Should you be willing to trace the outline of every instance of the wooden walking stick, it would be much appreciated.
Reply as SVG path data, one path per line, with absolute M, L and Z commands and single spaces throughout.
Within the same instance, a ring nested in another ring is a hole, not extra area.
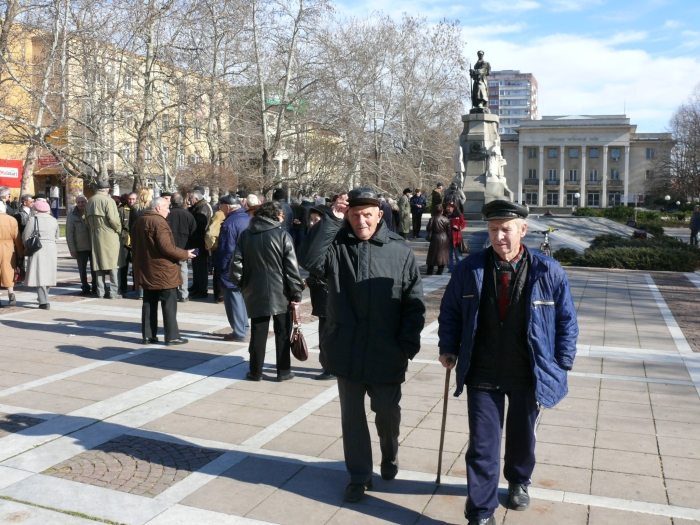
M 443 412 L 438 459 L 438 467 L 436 483 L 439 485 L 441 481 L 441 466 L 443 450 L 446 425 L 447 410 L 449 393 L 450 380 L 451 368 L 447 368 L 446 371 L 445 388 L 444 397 Z M 448 363 L 451 363 L 452 361 L 448 359 Z

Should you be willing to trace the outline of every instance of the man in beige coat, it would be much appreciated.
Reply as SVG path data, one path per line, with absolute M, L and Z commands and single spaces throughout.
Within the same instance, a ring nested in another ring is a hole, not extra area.
M 101 179 L 97 184 L 97 193 L 89 200 L 86 211 L 86 220 L 90 231 L 94 268 L 96 275 L 98 298 L 105 297 L 105 275 L 110 274 L 110 299 L 117 299 L 122 297 L 117 293 L 118 287 L 118 260 L 119 256 L 121 224 L 116 203 L 109 195 L 109 182 Z

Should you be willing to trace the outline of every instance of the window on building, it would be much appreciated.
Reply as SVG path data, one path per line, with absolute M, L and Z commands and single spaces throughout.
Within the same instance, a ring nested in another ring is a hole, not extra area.
M 525 204 L 530 205 L 537 206 L 538 204 L 538 196 L 537 192 L 525 192 Z
M 558 156 L 558 148 L 548 148 L 548 158 L 557 158 Z
M 556 181 L 557 179 L 557 170 L 555 169 L 550 169 L 549 172 L 548 180 L 551 181 Z
M 622 203 L 621 192 L 612 192 L 608 194 L 608 204 L 611 206 L 620 206 Z
M 124 81 L 124 88 L 126 93 L 130 94 L 132 91 L 132 78 L 130 75 L 126 75 Z
M 177 166 L 179 167 L 183 167 L 185 163 L 185 154 L 182 152 L 181 151 L 178 155 L 177 162 Z
M 569 206 L 578 206 L 579 204 L 579 200 L 575 196 L 577 192 L 575 191 L 567 191 L 566 198 L 566 205 Z
M 200 163 L 200 155 L 197 153 L 196 153 L 192 155 L 192 163 L 196 165 Z
M 504 91 L 506 90 L 500 90 L 500 95 L 504 96 L 506 92 Z
M 166 81 L 163 85 L 163 101 L 166 105 L 170 103 L 170 86 Z
M 147 146 L 144 155 L 144 162 L 146 163 L 150 163 L 152 158 L 152 156 L 151 145 Z
M 620 178 L 620 173 L 618 169 L 611 169 L 611 180 L 619 180 Z
M 575 169 L 571 169 L 573 170 L 569 170 L 569 180 L 570 182 L 574 182 L 577 181 L 578 177 L 577 176 L 577 170 Z
M 488 83 L 489 87 L 497 87 L 499 85 L 498 81 L 491 81 Z
M 645 173 L 645 180 L 649 180 L 653 178 L 653 170 L 646 170 Z
M 599 207 L 600 205 L 600 193 L 598 192 L 588 192 L 587 199 L 587 206 L 592 207 Z
M 598 180 L 598 170 L 596 169 L 591 169 L 589 173 L 589 181 L 592 182 L 597 182 Z
M 165 131 L 169 130 L 170 124 L 169 120 L 169 116 L 165 115 L 162 118 L 162 127 L 163 131 Z
M 194 138 L 197 139 L 201 139 L 201 128 L 198 126 L 194 128 Z
M 537 179 L 537 170 L 535 169 L 529 169 L 528 172 L 528 178 L 531 179 Z
M 620 148 L 611 148 L 611 159 L 614 161 L 619 161 L 621 153 L 620 150 Z
M 647 148 L 646 151 L 646 159 L 654 159 L 654 149 L 650 148 Z
M 123 160 L 127 162 L 131 162 L 132 160 L 133 148 L 133 144 L 129 142 L 128 142 L 124 144 L 122 153 L 123 159 Z
M 569 151 L 569 158 L 572 159 L 578 159 L 579 157 L 579 149 L 577 148 L 570 148 Z
M 528 158 L 533 159 L 537 158 L 537 152 L 538 148 L 534 147 L 530 147 L 529 149 L 528 147 Z
M 555 191 L 548 191 L 546 197 L 546 205 L 549 206 L 557 206 L 559 205 L 558 196 L 559 198 L 559 193 Z
M 498 106 L 499 103 L 498 100 L 490 100 L 489 103 L 489 105 L 494 106 Z
M 599 158 L 599 148 L 590 148 L 589 158 Z

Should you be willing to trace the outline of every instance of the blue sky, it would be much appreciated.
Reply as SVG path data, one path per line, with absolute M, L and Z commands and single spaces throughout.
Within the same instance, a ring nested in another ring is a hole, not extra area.
M 364 17 L 376 10 L 398 18 L 403 13 L 425 16 L 430 22 L 446 18 L 460 20 L 467 46 L 463 51 L 474 62 L 477 49 L 484 49 L 493 69 L 516 69 L 534 74 L 538 80 L 540 115 L 621 114 L 624 110 L 641 133 L 665 131 L 674 109 L 686 101 L 700 81 L 700 0 L 414 0 L 338 0 L 341 11 L 350 16 Z

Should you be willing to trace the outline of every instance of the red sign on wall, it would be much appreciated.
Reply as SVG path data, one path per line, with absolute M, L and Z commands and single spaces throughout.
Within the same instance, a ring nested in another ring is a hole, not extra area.
M 23 160 L 4 160 L 0 159 L 0 185 L 9 187 L 10 188 L 20 188 L 23 174 Z

